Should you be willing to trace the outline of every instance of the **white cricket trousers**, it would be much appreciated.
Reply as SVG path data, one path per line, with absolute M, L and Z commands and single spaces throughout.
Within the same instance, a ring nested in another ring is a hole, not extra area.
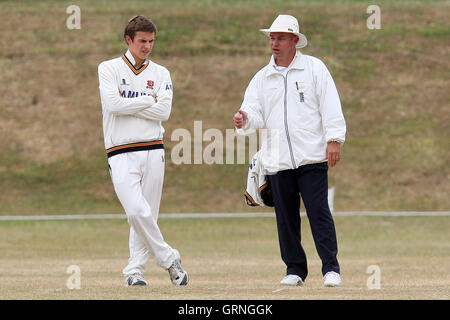
M 112 180 L 116 194 L 126 213 L 130 227 L 129 242 L 129 249 L 130 255 L 128 264 L 123 270 L 124 276 L 136 273 L 144 274 L 146 264 L 150 255 L 154 257 L 156 264 L 167 270 L 175 259 L 175 252 L 164 240 L 157 223 L 164 177 L 164 149 L 155 149 L 153 150 L 130 152 L 114 155 L 108 159 Z

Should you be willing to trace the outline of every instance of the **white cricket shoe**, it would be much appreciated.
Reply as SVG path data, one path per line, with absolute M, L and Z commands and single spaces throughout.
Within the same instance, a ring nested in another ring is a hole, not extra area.
M 125 282 L 127 286 L 144 286 L 148 285 L 147 281 L 144 279 L 142 274 L 138 273 L 135 273 L 126 277 Z
M 341 279 L 340 274 L 333 271 L 330 271 L 325 274 L 323 278 L 325 287 L 336 287 L 341 285 Z
M 300 276 L 291 274 L 286 276 L 280 281 L 281 286 L 282 285 L 296 286 L 300 286 L 304 285 L 304 281 L 302 280 Z
M 181 263 L 181 258 L 179 253 L 178 250 L 174 249 L 175 255 L 176 257 L 172 264 L 168 269 L 169 274 L 171 280 L 174 285 L 180 286 L 187 285 L 188 281 L 188 273 L 182 268 Z

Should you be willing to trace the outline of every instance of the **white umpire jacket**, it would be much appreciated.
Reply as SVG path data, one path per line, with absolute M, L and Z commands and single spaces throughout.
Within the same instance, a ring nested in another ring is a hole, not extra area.
M 105 146 L 108 156 L 123 152 L 152 149 L 153 148 L 162 148 L 164 129 L 161 122 L 167 120 L 171 112 L 173 92 L 172 83 L 169 71 L 165 67 L 148 60 L 137 70 L 134 66 L 135 61 L 129 50 L 120 57 L 100 63 L 98 67 L 99 87 L 103 113 L 103 126 Z M 157 103 L 153 97 L 157 96 Z
M 330 73 L 322 61 L 314 57 L 302 54 L 298 49 L 296 55 L 284 75 L 277 70 L 273 55 L 268 65 L 262 68 L 252 79 L 245 92 L 241 110 L 247 112 L 248 117 L 246 125 L 242 128 L 236 130 L 237 134 L 249 134 L 258 129 L 268 129 L 267 138 L 262 140 L 261 150 L 262 148 L 261 163 L 266 171 L 272 173 L 288 169 L 294 169 L 307 164 L 325 162 L 327 142 L 336 141 L 343 144 L 345 140 L 346 126 L 337 89 Z

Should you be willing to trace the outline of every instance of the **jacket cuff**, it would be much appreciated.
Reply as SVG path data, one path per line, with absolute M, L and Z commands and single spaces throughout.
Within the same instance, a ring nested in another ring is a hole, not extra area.
M 338 138 L 330 138 L 332 139 L 328 139 L 327 142 L 327 143 L 332 142 L 337 142 L 341 144 L 341 145 L 344 144 L 345 140 Z

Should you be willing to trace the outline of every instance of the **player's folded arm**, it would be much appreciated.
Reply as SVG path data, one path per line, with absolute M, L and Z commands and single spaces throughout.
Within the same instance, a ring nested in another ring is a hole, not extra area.
M 172 106 L 173 90 L 171 77 L 169 71 L 163 68 L 162 83 L 156 93 L 157 102 L 151 106 L 140 111 L 135 113 L 134 116 L 141 118 L 150 120 L 163 121 L 167 121 L 170 115 Z
M 111 69 L 103 63 L 98 66 L 100 96 L 103 107 L 113 114 L 124 115 L 131 115 L 153 105 L 155 102 L 153 96 L 145 96 L 145 95 L 133 98 L 123 98 L 120 94 L 118 84 L 114 80 L 114 75 Z
M 167 121 L 169 118 L 171 111 L 171 101 L 172 99 L 168 97 L 159 97 L 158 102 L 149 107 L 134 114 L 134 116 L 145 119 L 152 120 L 163 121 Z

